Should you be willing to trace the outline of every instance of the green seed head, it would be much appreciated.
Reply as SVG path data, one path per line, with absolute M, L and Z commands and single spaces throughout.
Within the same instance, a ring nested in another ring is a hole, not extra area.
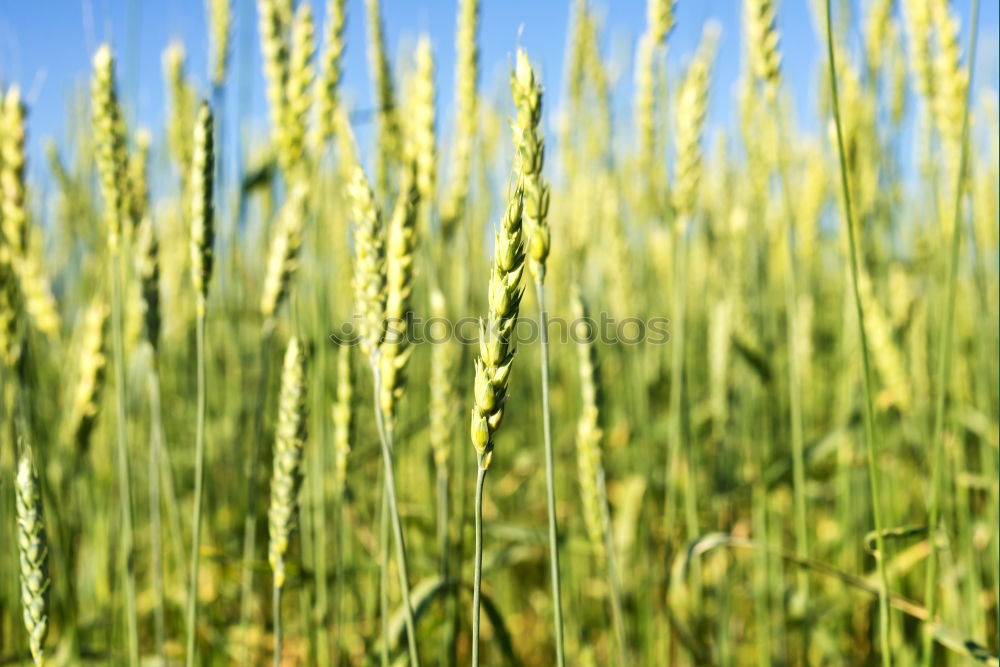
M 203 101 L 199 107 L 194 128 L 194 139 L 191 172 L 191 245 L 192 279 L 198 300 L 197 307 L 199 314 L 203 314 L 214 263 L 214 221 L 213 182 L 214 168 L 213 115 L 207 102 Z
M 42 665 L 44 658 L 44 643 L 48 628 L 48 594 L 50 582 L 47 570 L 47 541 L 38 479 L 28 454 L 22 454 L 19 460 L 15 482 L 16 515 L 17 521 L 17 541 L 19 556 L 22 610 L 24 623 L 29 636 L 29 646 L 35 665 Z
M 293 337 L 289 342 L 284 359 L 279 400 L 278 424 L 276 430 L 270 506 L 268 517 L 270 541 L 269 548 L 269 562 L 273 570 L 275 588 L 283 587 L 286 575 L 284 558 L 288 550 L 290 537 L 295 525 L 298 506 L 298 494 L 302 476 L 301 467 L 304 443 L 306 438 L 306 358 L 304 349 L 298 339 Z

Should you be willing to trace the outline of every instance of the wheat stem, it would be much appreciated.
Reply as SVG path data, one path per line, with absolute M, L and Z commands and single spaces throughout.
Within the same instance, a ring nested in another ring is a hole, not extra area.
M 135 581 L 133 564 L 134 550 L 134 532 L 132 510 L 132 496 L 127 447 L 126 422 L 123 316 L 121 262 L 119 252 L 113 251 L 111 260 L 113 349 L 115 365 L 117 433 L 117 467 L 120 486 L 119 490 L 123 524 L 122 541 L 122 561 L 125 587 L 129 659 L 132 665 L 139 665 L 139 655 Z
M 163 564 L 162 534 L 160 510 L 160 473 L 163 461 L 161 452 L 163 432 L 159 373 L 156 352 L 152 350 L 149 373 L 150 412 L 151 416 L 149 462 L 149 515 L 151 536 L 150 541 L 153 595 L 155 600 L 153 613 L 154 637 L 155 650 L 161 661 L 165 659 L 163 650 L 165 639 Z
M 187 612 L 187 653 L 186 664 L 191 667 L 195 664 L 197 617 L 197 597 L 200 557 L 200 531 L 202 518 L 204 467 L 204 440 L 206 397 L 205 347 L 205 317 L 203 307 L 197 316 L 196 325 L 196 341 L 197 405 L 195 451 L 195 468 L 190 581 Z
M 282 628 L 281 617 L 281 595 L 283 587 L 276 584 L 273 588 L 273 628 L 274 648 L 273 663 L 275 667 L 281 667 Z
M 836 65 L 833 44 L 831 0 L 826 0 L 825 6 L 829 78 L 837 141 L 841 187 L 848 232 L 849 250 L 849 262 L 861 347 L 864 394 L 864 417 L 868 464 L 869 481 L 878 555 L 877 562 L 880 581 L 879 598 L 879 629 L 882 664 L 886 667 L 892 664 L 889 649 L 890 615 L 888 604 L 888 578 L 886 570 L 884 545 L 882 535 L 882 520 L 876 458 L 876 446 L 874 432 L 874 414 L 869 354 L 859 287 L 859 266 L 855 235 L 855 229 L 844 148 L 836 75 Z
M 969 140 L 969 99 L 971 94 L 978 35 L 979 0 L 972 0 L 970 44 L 968 52 L 968 75 L 964 104 L 958 169 L 954 194 L 952 227 L 943 324 L 944 329 L 939 343 L 936 374 L 939 386 L 935 401 L 933 429 L 933 440 L 931 493 L 929 502 L 928 523 L 932 545 L 940 519 L 940 501 L 942 482 L 945 406 L 950 374 L 953 339 L 953 322 L 956 297 L 958 264 L 961 248 L 961 208 Z M 934 621 L 938 608 L 937 581 L 938 558 L 936 549 L 932 547 L 928 553 L 925 577 L 925 603 L 929 618 Z M 933 633 L 925 632 L 923 639 L 923 666 L 929 667 L 933 658 Z
M 379 431 L 384 467 L 384 488 L 393 531 L 396 550 L 397 568 L 403 601 L 407 634 L 409 658 L 411 667 L 419 667 L 419 659 L 416 642 L 415 625 L 410 597 L 405 545 L 396 497 L 392 451 L 391 430 L 387 428 L 381 407 L 380 398 L 382 390 L 382 384 L 378 350 L 373 350 L 370 361 L 374 380 L 374 403 L 377 426 Z
M 263 416 L 270 373 L 270 350 L 274 329 L 274 321 L 270 319 L 263 326 L 260 342 L 260 373 L 256 390 L 253 430 L 247 476 L 247 500 L 244 527 L 241 584 L 240 627 L 244 648 L 243 663 L 250 662 L 251 650 L 248 640 L 253 590 L 253 581 L 254 573 L 252 564 L 256 547 L 256 520 L 257 482 L 261 443 L 263 436 Z
M 548 536 L 550 556 L 550 572 L 552 588 L 555 627 L 556 659 L 557 665 L 561 667 L 565 664 L 561 596 L 561 586 L 556 509 L 554 469 L 554 459 L 552 443 L 549 391 L 549 371 L 547 317 L 544 299 L 543 270 L 534 281 L 535 289 L 540 315 L 540 350 L 541 358 L 540 369 L 541 377 L 543 430 L 546 470 L 546 490 L 548 513 Z
M 480 454 L 475 493 L 475 531 L 474 564 L 472 633 L 472 657 L 471 661 L 472 667 L 478 667 L 479 663 L 480 608 L 480 598 L 482 567 L 482 512 L 483 490 L 487 469 L 483 464 L 484 455 Z

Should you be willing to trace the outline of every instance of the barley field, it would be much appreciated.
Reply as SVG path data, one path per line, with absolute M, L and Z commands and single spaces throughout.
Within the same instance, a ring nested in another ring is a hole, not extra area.
M 564 0 L 568 25 L 521 15 L 516 32 L 484 19 L 499 0 L 424 1 L 425 15 L 454 26 L 448 33 L 402 22 L 408 3 L 373 0 L 188 0 L 175 9 L 203 25 L 207 38 L 156 43 L 158 77 L 134 61 L 143 16 L 133 0 L 121 25 L 100 14 L 109 3 L 83 2 L 96 42 L 68 88 L 40 99 L 32 69 L 0 64 L 0 665 L 922 665 L 998 664 L 1000 313 L 1000 173 L 995 5 L 981 32 L 979 0 L 747 1 L 716 4 L 682 0 L 628 0 L 641 28 L 625 42 L 614 37 L 619 2 Z M 560 73 L 538 66 L 537 34 L 565 44 Z M 134 101 L 153 88 L 163 94 L 162 122 L 144 123 Z M 785 49 L 809 33 L 817 66 L 807 75 Z M 32 120 L 56 114 L 64 131 L 38 137 Z M 719 54 L 737 52 L 738 71 L 723 79 Z M 485 39 L 506 45 L 498 63 L 483 58 Z M 736 19 L 716 22 L 704 7 L 722 7 Z

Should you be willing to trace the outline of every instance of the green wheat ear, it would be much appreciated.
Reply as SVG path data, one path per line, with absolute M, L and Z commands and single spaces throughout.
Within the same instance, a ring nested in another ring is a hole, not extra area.
M 29 647 L 35 665 L 44 664 L 44 643 L 48 629 L 48 595 L 50 584 L 47 570 L 48 548 L 38 478 L 29 454 L 22 454 L 19 460 L 15 482 L 17 534 L 20 568 L 21 596 L 24 623 L 29 636 Z
M 192 279 L 198 300 L 197 307 L 199 313 L 203 313 L 214 262 L 214 220 L 213 187 L 214 164 L 213 115 L 208 103 L 203 101 L 199 107 L 194 128 L 194 139 L 191 169 L 191 245 Z
M 268 513 L 270 537 L 269 562 L 274 573 L 274 585 L 279 588 L 283 586 L 286 578 L 285 559 L 298 508 L 298 493 L 302 477 L 301 467 L 303 448 L 306 437 L 306 358 L 304 349 L 298 339 L 293 337 L 289 342 L 284 359 L 273 465 L 270 508 Z

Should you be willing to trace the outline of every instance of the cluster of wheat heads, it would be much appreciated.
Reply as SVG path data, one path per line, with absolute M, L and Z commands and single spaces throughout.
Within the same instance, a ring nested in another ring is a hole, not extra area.
M 140 127 L 121 75 L 129 66 L 109 43 L 94 50 L 87 88 L 68 99 L 68 132 L 33 155 L 31 94 L 10 80 L 0 88 L 0 545 L 0 664 L 436 664 L 615 665 L 998 664 L 998 484 L 998 107 L 994 80 L 974 81 L 978 2 L 967 15 L 948 0 L 813 3 L 820 65 L 806 90 L 787 62 L 791 9 L 770 0 L 743 0 L 737 22 L 689 24 L 691 0 L 647 0 L 633 55 L 616 47 L 614 3 L 571 0 L 563 78 L 543 66 L 552 60 L 512 35 L 499 80 L 481 81 L 481 21 L 493 4 L 456 0 L 453 94 L 439 88 L 451 44 L 402 24 L 388 0 L 206 0 L 206 73 L 192 73 L 182 41 L 163 45 L 163 127 Z M 254 77 L 267 113 L 254 119 L 237 82 Z M 367 89 L 348 87 L 353 51 L 369 64 Z M 552 28 L 525 15 L 523 41 Z M 722 81 L 735 48 L 739 69 L 732 88 Z

